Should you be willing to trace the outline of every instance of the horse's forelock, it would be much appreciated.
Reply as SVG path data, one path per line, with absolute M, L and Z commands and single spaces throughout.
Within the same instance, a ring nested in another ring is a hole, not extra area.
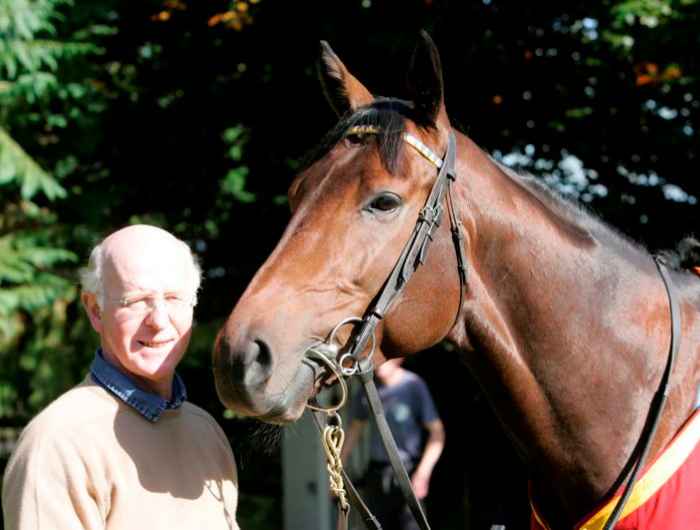
M 363 126 L 370 126 L 379 130 L 374 136 L 377 142 L 381 162 L 388 172 L 395 175 L 404 144 L 403 135 L 406 130 L 406 120 L 412 120 L 422 127 L 427 127 L 418 121 L 412 103 L 403 100 L 391 98 L 377 98 L 371 105 L 360 108 L 344 116 L 325 136 L 320 143 L 305 159 L 304 168 L 308 167 L 325 156 L 347 133 L 352 127 Z

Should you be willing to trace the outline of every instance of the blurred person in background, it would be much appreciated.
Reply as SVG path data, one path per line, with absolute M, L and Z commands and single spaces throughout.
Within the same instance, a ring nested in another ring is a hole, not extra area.
M 409 475 L 414 492 L 420 501 L 428 495 L 432 472 L 443 450 L 445 437 L 443 424 L 439 417 L 427 385 L 418 375 L 403 368 L 403 359 L 390 359 L 375 369 L 379 395 L 384 408 L 387 421 L 397 444 L 400 457 Z M 411 530 L 419 528 L 403 496 L 376 428 L 372 423 L 370 435 L 370 459 L 368 469 L 362 480 L 363 499 L 385 530 Z M 351 420 L 342 453 L 342 458 L 345 462 L 368 425 L 369 409 L 366 396 L 352 401 Z

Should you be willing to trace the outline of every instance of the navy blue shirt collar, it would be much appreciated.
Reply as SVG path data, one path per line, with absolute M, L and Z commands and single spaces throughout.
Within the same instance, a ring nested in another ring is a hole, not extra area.
M 185 386 L 181 378 L 176 373 L 173 381 L 172 398 L 168 401 L 156 394 L 144 391 L 137 387 L 131 378 L 106 360 L 103 355 L 102 350 L 98 347 L 90 371 L 93 379 L 100 385 L 112 393 L 151 422 L 156 422 L 166 409 L 178 409 L 187 398 Z

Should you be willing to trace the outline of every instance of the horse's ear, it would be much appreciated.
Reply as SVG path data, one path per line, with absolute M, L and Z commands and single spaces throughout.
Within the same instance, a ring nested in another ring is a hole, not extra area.
M 372 95 L 348 70 L 333 51 L 326 41 L 321 41 L 321 63 L 319 69 L 319 76 L 324 92 L 329 103 L 338 116 L 342 116 L 349 110 L 353 110 L 371 103 L 374 99 Z
M 439 121 L 447 119 L 444 102 L 442 69 L 438 50 L 428 33 L 422 30 L 420 40 L 414 52 L 408 75 L 408 87 L 410 96 L 414 103 L 418 114 L 434 125 Z

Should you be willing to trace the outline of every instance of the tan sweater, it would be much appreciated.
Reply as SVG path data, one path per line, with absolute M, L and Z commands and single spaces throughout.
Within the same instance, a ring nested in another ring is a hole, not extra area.
M 33 419 L 24 431 L 5 472 L 2 496 L 5 530 L 129 529 L 162 530 L 192 529 L 223 530 L 239 529 L 235 520 L 237 500 L 237 479 L 235 463 L 229 444 L 222 430 L 208 413 L 186 401 L 178 410 L 167 410 L 156 423 L 151 423 L 89 378 L 64 394 Z

